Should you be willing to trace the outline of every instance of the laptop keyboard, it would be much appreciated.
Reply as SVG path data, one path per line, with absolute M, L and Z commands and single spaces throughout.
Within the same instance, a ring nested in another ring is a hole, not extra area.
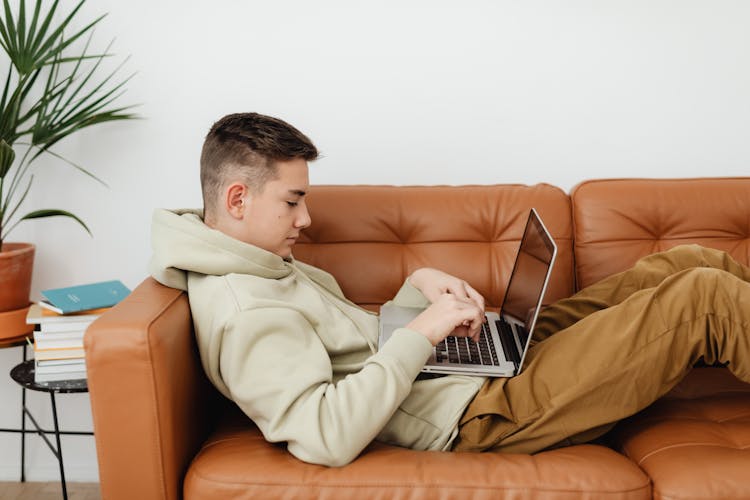
M 435 346 L 435 355 L 437 362 L 448 361 L 452 363 L 459 363 L 491 366 L 495 365 L 499 365 L 498 357 L 494 345 L 491 341 L 489 325 L 485 319 L 480 335 L 480 339 L 476 343 L 467 337 L 459 337 L 449 336 Z

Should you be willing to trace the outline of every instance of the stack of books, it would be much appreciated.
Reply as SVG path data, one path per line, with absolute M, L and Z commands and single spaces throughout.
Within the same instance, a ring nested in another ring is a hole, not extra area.
M 102 314 L 131 292 L 119 280 L 42 291 L 43 299 L 30 307 L 26 323 L 34 325 L 33 341 L 35 365 L 35 382 L 49 382 L 82 379 L 86 379 L 86 368 L 83 345 L 84 334 L 89 325 Z
M 30 307 L 26 322 L 34 325 L 33 342 L 35 365 L 35 382 L 43 382 L 86 378 L 86 371 L 83 347 L 83 337 L 86 329 L 105 309 L 63 315 L 53 311 L 43 308 L 38 304 L 34 304 Z

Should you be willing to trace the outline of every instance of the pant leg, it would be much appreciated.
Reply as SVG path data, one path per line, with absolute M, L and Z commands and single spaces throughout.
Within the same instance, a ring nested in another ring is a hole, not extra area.
M 738 378 L 750 384 L 750 284 L 728 271 L 698 267 L 684 270 L 664 279 L 655 287 L 637 291 L 618 304 L 591 314 L 535 346 L 536 354 L 520 375 L 509 379 L 495 379 L 485 385 L 469 406 L 460 423 L 459 435 L 453 449 L 478 451 L 492 449 L 507 452 L 532 453 L 551 446 L 590 440 L 606 432 L 619 420 L 640 411 L 675 386 L 702 356 L 707 363 L 724 362 Z
M 584 289 L 571 297 L 555 302 L 540 312 L 533 334 L 535 341 L 540 341 L 566 328 L 592 313 L 618 304 L 637 291 L 656 286 L 668 277 L 683 270 L 695 267 L 710 267 L 725 270 L 746 281 L 750 281 L 750 269 L 738 263 L 725 252 L 696 245 L 681 245 L 664 252 L 656 253 L 640 259 L 632 268 L 607 278 Z

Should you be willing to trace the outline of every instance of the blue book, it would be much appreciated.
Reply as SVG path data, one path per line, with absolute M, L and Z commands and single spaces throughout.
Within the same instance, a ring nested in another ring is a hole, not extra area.
M 43 299 L 38 303 L 41 306 L 61 314 L 66 314 L 113 306 L 118 303 L 131 292 L 120 280 L 113 280 L 69 287 L 46 290 L 41 292 Z

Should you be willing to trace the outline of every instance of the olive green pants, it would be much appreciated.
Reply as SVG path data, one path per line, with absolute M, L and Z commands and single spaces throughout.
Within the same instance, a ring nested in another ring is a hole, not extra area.
M 674 387 L 702 357 L 707 364 L 722 362 L 741 380 L 750 383 L 750 269 L 739 264 L 724 252 L 689 244 L 643 258 L 630 270 L 610 277 L 548 307 L 540 315 L 534 333 L 535 344 L 530 348 L 521 373 L 515 377 L 490 379 L 471 402 L 460 422 L 459 434 L 453 447 L 457 451 L 493 450 L 517 453 L 533 453 L 549 447 L 587 442 L 607 432 L 617 421 L 641 410 Z

